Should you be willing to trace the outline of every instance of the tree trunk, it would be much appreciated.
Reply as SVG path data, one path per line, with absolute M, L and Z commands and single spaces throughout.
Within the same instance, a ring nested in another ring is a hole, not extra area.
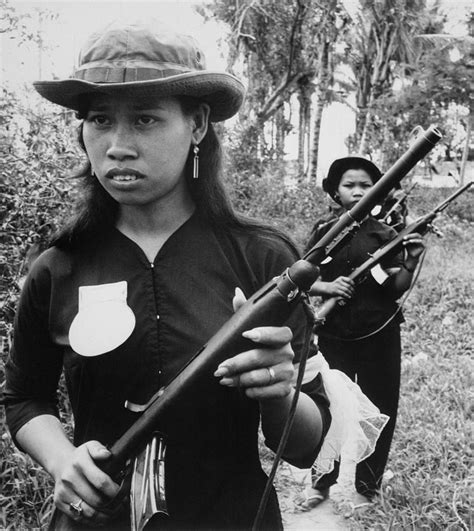
M 470 145 L 470 137 L 471 135 L 473 116 L 470 112 L 467 118 L 466 133 L 466 138 L 462 156 L 460 172 L 460 186 L 464 185 L 465 174 Z
M 370 124 L 372 103 L 373 101 L 373 87 L 371 89 L 368 100 L 367 106 L 362 110 L 360 118 L 361 128 L 361 133 L 358 148 L 358 152 L 362 155 L 366 154 L 368 139 L 368 132 Z
M 283 160 L 284 154 L 284 142 L 286 134 L 285 133 L 285 121 L 284 117 L 283 108 L 280 108 L 276 113 L 274 117 L 275 137 L 275 145 L 274 143 L 275 156 L 274 158 L 278 161 Z
M 317 85 L 316 96 L 316 104 L 313 122 L 313 133 L 312 152 L 310 168 L 310 180 L 315 183 L 317 179 L 317 171 L 319 151 L 319 144 L 322 116 L 330 79 L 329 70 L 329 62 L 330 44 L 329 42 L 325 42 L 322 48 L 320 66 L 320 73 Z
M 298 97 L 299 103 L 299 119 L 298 142 L 298 171 L 299 177 L 303 176 L 305 173 L 307 162 L 307 151 L 309 128 L 309 119 L 311 108 L 311 98 L 309 86 L 305 84 L 300 86 Z
M 323 92 L 319 87 L 316 92 L 317 102 L 314 110 L 313 127 L 313 132 L 312 151 L 311 156 L 310 177 L 310 181 L 315 183 L 317 180 L 317 171 L 319 152 L 319 143 L 321 127 L 322 115 L 324 104 Z

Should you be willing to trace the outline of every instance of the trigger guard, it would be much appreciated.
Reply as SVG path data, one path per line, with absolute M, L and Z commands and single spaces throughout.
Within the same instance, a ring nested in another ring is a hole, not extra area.
M 132 465 L 131 461 L 128 461 L 124 471 L 121 474 L 121 482 L 119 488 L 119 490 L 115 496 L 106 503 L 100 507 L 100 510 L 108 514 L 114 514 L 118 512 L 123 509 L 128 511 L 128 497 L 130 492 L 132 473 Z

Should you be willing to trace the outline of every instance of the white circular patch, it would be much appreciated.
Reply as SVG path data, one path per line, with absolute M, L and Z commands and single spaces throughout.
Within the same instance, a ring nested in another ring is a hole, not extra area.
M 136 319 L 133 312 L 126 302 L 127 284 L 123 282 L 93 286 L 83 286 L 79 288 L 79 311 L 72 323 L 69 330 L 69 339 L 71 347 L 78 354 L 89 357 L 97 356 L 111 351 L 125 342 L 134 330 Z

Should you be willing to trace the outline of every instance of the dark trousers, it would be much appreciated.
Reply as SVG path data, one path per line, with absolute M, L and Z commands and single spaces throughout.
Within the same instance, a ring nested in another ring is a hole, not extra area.
M 401 350 L 400 337 L 400 330 L 398 325 L 392 325 L 384 329 L 375 335 L 361 341 L 342 341 L 322 336 L 319 339 L 319 348 L 326 359 L 331 369 L 338 369 L 357 382 L 363 392 L 382 412 L 390 417 L 377 442 L 374 453 L 357 465 L 356 470 L 355 487 L 358 492 L 372 498 L 380 487 L 389 452 L 395 426 L 399 399 Z M 312 486 L 320 490 L 324 490 L 336 483 L 339 472 L 339 463 L 336 461 L 334 470 L 321 478 Z

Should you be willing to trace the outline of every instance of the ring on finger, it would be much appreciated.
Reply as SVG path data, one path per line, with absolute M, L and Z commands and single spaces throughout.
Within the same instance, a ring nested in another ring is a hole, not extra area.
M 69 506 L 70 510 L 75 516 L 80 517 L 82 514 L 83 510 L 82 506 L 83 500 L 81 499 L 76 503 L 69 503 Z
M 268 384 L 269 384 L 273 383 L 276 377 L 274 369 L 272 367 L 268 367 L 266 368 L 267 370 L 269 375 L 269 379 Z

